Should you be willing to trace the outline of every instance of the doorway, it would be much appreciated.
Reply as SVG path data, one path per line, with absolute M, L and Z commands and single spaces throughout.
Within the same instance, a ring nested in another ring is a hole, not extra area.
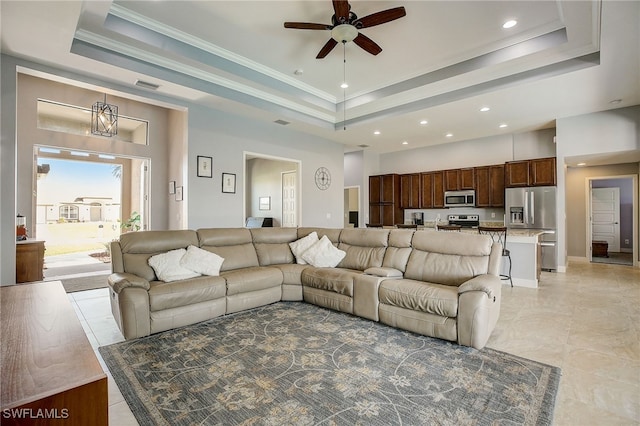
M 261 222 L 262 226 L 285 227 L 298 227 L 301 222 L 300 208 L 301 204 L 301 195 L 299 189 L 301 185 L 301 163 L 297 160 L 255 153 L 244 152 L 245 197 L 244 201 L 245 225 L 250 222 L 252 227 Z
M 589 219 L 587 228 L 587 237 L 589 260 L 594 263 L 602 263 L 628 265 L 634 265 L 637 254 L 637 218 L 637 189 L 637 178 L 633 176 L 611 176 L 613 177 L 593 178 L 588 179 L 588 205 Z
M 360 226 L 360 220 L 361 216 L 360 211 L 360 187 L 357 186 L 344 187 L 344 227 L 354 227 L 356 228 Z
M 148 159 L 118 157 L 108 154 L 79 151 L 58 148 L 35 146 L 35 218 L 33 237 L 45 241 L 45 279 L 68 279 L 104 275 L 110 272 L 110 242 L 118 238 L 128 223 L 137 229 L 145 229 L 148 222 Z M 138 217 L 133 225 L 131 217 Z

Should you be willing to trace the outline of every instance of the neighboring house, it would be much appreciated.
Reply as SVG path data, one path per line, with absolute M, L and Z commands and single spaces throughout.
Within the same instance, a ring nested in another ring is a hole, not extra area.
M 37 204 L 37 223 L 40 224 L 62 222 L 114 222 L 120 220 L 120 203 L 113 203 L 112 197 L 77 197 L 73 202 L 61 202 L 53 204 Z

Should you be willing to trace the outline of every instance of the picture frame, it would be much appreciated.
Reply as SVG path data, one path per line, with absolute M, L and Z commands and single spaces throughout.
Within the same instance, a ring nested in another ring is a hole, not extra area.
M 259 210 L 270 210 L 270 196 L 266 196 L 264 197 L 259 197 Z
M 222 176 L 222 193 L 236 193 L 236 174 L 230 173 L 224 173 L 223 171 Z
M 175 201 L 183 201 L 183 186 L 178 186 L 177 188 L 176 186 L 175 197 Z
M 169 181 L 169 194 L 172 195 L 176 193 L 176 181 Z
M 197 177 L 213 178 L 213 158 L 206 156 L 197 156 Z

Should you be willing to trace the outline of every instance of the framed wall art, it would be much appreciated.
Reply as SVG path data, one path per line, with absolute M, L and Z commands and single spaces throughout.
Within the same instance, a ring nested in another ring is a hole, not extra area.
M 200 177 L 213 178 L 213 161 L 212 157 L 204 156 L 197 156 L 197 176 Z
M 268 196 L 264 197 L 259 197 L 259 210 L 270 210 L 270 197 Z
M 236 191 L 236 175 L 231 173 L 222 173 L 222 192 L 225 193 L 235 193 Z

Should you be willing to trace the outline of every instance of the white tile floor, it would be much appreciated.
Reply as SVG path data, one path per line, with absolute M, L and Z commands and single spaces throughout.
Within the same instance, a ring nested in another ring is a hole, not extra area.
M 571 263 L 567 273 L 543 273 L 539 289 L 512 288 L 503 285 L 503 300 L 500 319 L 488 343 L 489 347 L 560 367 L 562 375 L 555 411 L 555 425 L 640 425 L 640 269 L 624 266 L 585 263 Z M 124 340 L 111 315 L 107 288 L 68 294 L 91 343 L 102 361 L 96 348 Z M 109 373 L 109 424 L 119 426 L 138 425 Z

